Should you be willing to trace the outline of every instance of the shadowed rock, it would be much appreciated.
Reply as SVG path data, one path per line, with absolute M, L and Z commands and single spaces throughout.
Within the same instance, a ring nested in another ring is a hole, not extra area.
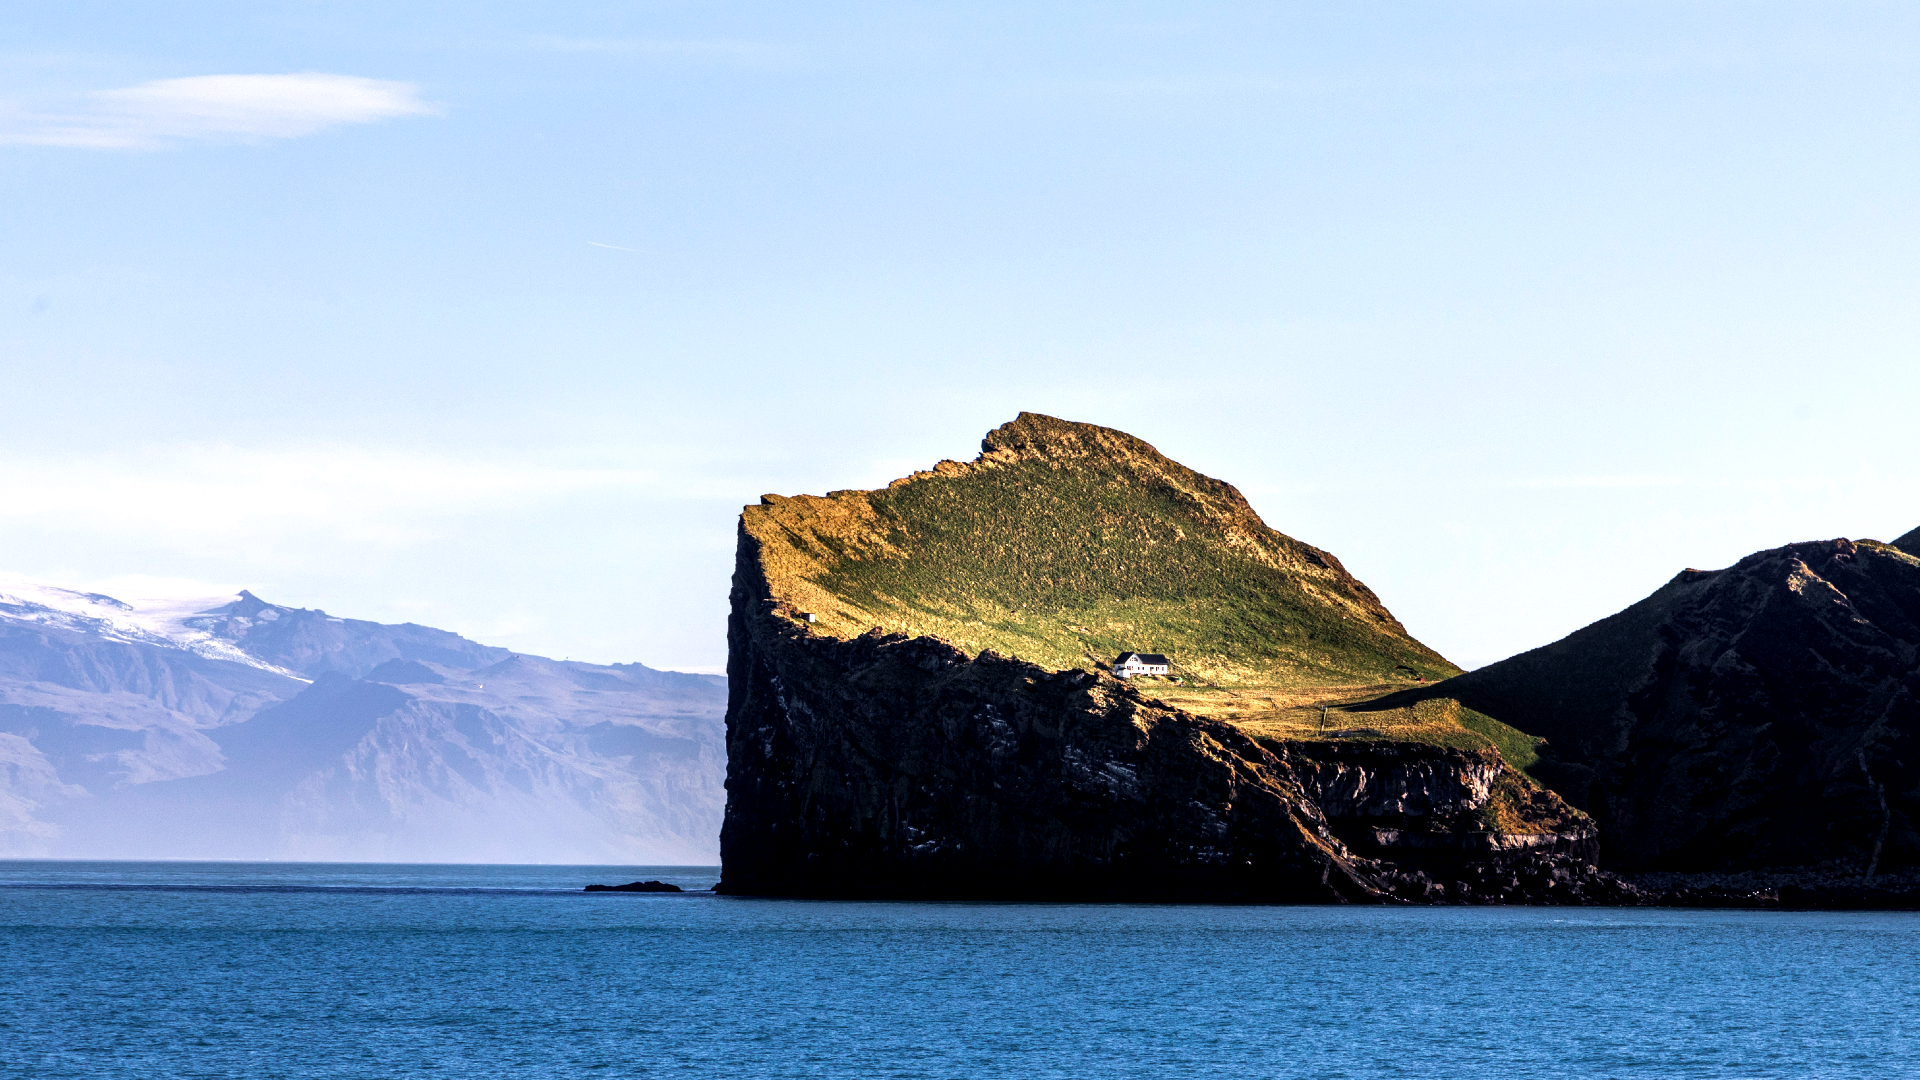
M 646 893 L 678 893 L 683 891 L 681 887 L 656 880 L 648 880 L 612 886 L 596 884 L 590 884 L 584 887 L 583 892 L 623 892 Z
M 1534 773 L 1599 820 L 1606 864 L 1626 870 L 1719 871 L 1797 867 L 1861 875 L 1920 864 L 1914 817 L 1920 787 L 1920 558 L 1891 545 L 1843 539 L 1790 545 L 1749 556 L 1726 570 L 1685 570 L 1648 599 L 1550 645 L 1450 680 L 1433 690 L 1548 740 Z
M 774 895 L 1363 902 L 1615 902 L 1634 893 L 1567 854 L 1592 840 L 1590 822 L 1550 793 L 1515 802 L 1503 786 L 1522 783 L 1496 754 L 1404 743 L 1352 750 L 1252 736 L 1231 722 L 1202 718 L 1145 695 L 1099 666 L 1115 650 L 1084 645 L 1093 627 L 1116 627 L 1208 676 L 1379 682 L 1400 669 L 1442 676 L 1457 669 L 1416 641 L 1333 556 L 1269 529 L 1231 486 L 1187 470 L 1125 433 L 1028 414 L 988 435 L 976 463 L 944 463 L 875 492 L 831 492 L 826 498 L 769 496 L 742 514 L 729 624 L 728 805 L 721 837 L 724 893 Z M 1514 845 L 1426 842 L 1462 830 L 1481 836 L 1552 838 Z

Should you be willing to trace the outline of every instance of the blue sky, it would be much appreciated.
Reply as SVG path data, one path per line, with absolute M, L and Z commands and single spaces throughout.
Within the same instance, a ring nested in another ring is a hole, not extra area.
M 1664 3 L 786 5 L 782 4 L 14 4 L 0 38 L 0 350 L 8 405 L 0 439 L 0 569 L 82 584 L 139 576 L 212 582 L 356 617 L 420 621 L 543 655 L 718 670 L 736 512 L 759 495 L 873 486 L 941 458 L 970 458 L 982 433 L 1025 409 L 1120 427 L 1243 489 L 1272 526 L 1338 553 L 1422 639 L 1467 666 L 1544 643 L 1638 599 L 1676 572 L 1797 539 L 1897 535 L 1920 524 L 1920 470 L 1914 465 L 1920 9 L 1905 4 Z

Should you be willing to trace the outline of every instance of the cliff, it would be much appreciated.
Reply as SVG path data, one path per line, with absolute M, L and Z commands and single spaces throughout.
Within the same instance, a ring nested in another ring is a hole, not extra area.
M 1618 901 L 1632 894 L 1590 868 L 1594 829 L 1585 816 L 1508 766 L 1489 738 L 1429 716 L 1425 742 L 1378 738 L 1378 730 L 1300 734 L 1294 726 L 1233 723 L 1168 703 L 1172 682 L 1118 681 L 1098 663 L 1124 648 L 1170 653 L 1186 679 L 1231 686 L 1379 688 L 1458 670 L 1415 640 L 1335 557 L 1269 529 L 1231 486 L 1190 471 L 1122 432 L 1027 414 L 988 435 L 975 463 L 945 463 L 878 491 L 767 498 L 742 514 L 729 620 L 728 805 L 721 837 L 724 892 L 786 895 L 1326 901 Z
M 1552 644 L 1451 680 L 1432 690 L 1546 739 L 1533 773 L 1598 819 L 1606 864 L 1626 870 L 1735 871 L 1793 867 L 1866 875 L 1920 864 L 1914 814 L 1920 790 L 1920 664 L 1920 558 L 1891 545 L 1843 539 L 1795 544 L 1754 554 L 1721 571 L 1686 570 L 1638 604 Z

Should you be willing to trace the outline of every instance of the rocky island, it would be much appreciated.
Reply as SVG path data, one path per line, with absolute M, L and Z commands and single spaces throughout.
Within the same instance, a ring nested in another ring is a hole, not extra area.
M 1459 671 L 1416 639 L 1333 555 L 1268 528 L 1233 486 L 1191 471 L 1123 432 L 1028 413 L 988 434 L 972 463 L 944 462 L 878 490 L 764 499 L 742 513 L 729 621 L 728 800 L 721 840 L 724 893 L 769 895 L 1380 902 L 1623 902 L 1638 894 L 1593 866 L 1599 835 L 1592 818 L 1528 775 L 1540 741 L 1455 699 L 1407 695 Z M 1166 677 L 1115 678 L 1107 664 L 1130 649 L 1170 658 Z

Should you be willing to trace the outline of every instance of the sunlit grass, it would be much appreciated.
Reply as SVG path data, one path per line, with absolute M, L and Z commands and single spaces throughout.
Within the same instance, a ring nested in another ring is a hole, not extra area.
M 1269 529 L 1250 537 L 1247 527 L 1203 512 L 1191 495 L 1170 484 L 1147 483 L 1123 464 L 1096 461 L 1065 469 L 1043 461 L 967 471 L 957 476 L 926 476 L 865 496 L 884 544 L 850 543 L 817 531 L 786 533 L 787 542 L 805 546 L 820 571 L 811 580 L 853 610 L 843 612 L 890 630 L 942 636 L 974 650 L 991 649 L 1058 669 L 1097 666 L 1128 650 L 1166 653 L 1183 673 L 1204 683 L 1300 685 L 1442 678 L 1458 670 L 1389 623 L 1366 614 L 1378 606 L 1352 579 L 1316 564 L 1313 550 Z

